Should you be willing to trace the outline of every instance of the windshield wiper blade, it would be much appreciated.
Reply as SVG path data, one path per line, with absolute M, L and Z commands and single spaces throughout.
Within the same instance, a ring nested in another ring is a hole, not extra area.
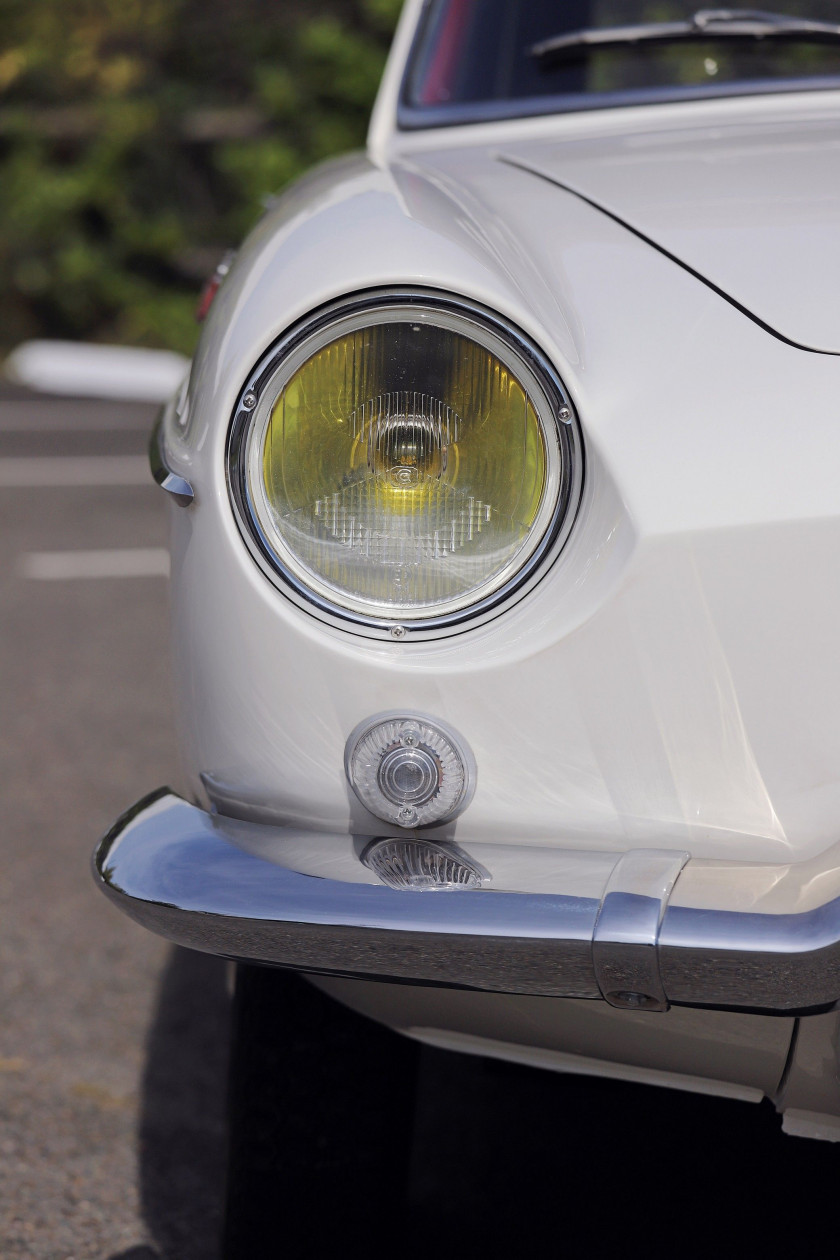
M 606 48 L 670 43 L 694 40 L 791 40 L 799 42 L 815 42 L 840 43 L 840 25 L 827 23 L 756 10 L 705 9 L 697 11 L 688 21 L 656 22 L 605 28 L 587 28 L 567 33 L 538 42 L 528 49 L 529 55 L 544 65 L 575 59 Z

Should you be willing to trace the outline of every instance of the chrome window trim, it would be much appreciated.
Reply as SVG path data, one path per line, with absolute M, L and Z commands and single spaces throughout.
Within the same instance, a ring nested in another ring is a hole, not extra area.
M 569 94 L 429 106 L 415 105 L 401 94 L 397 108 L 397 131 L 408 133 L 427 130 L 541 117 L 641 107 L 649 108 L 675 104 L 750 97 L 839 91 L 840 76 L 805 80 L 783 80 L 750 84 L 721 84 L 717 86 L 660 88 L 655 91 L 642 89 L 593 94 L 586 96 Z
M 298 606 L 334 627 L 372 638 L 418 641 L 460 632 L 491 619 L 524 596 L 549 569 L 567 541 L 579 509 L 584 485 L 584 448 L 574 407 L 557 372 L 545 354 L 513 323 L 473 301 L 437 291 L 414 288 L 386 288 L 349 296 L 328 305 L 295 324 L 262 356 L 241 389 L 228 430 L 225 463 L 229 497 L 239 531 L 253 558 L 274 586 Z M 556 508 L 541 541 L 517 572 L 505 584 L 485 598 L 449 614 L 401 621 L 399 617 L 367 616 L 322 597 L 282 563 L 265 536 L 248 494 L 247 439 L 262 393 L 286 357 L 296 351 L 301 344 L 341 318 L 392 305 L 396 307 L 411 304 L 440 310 L 490 328 L 524 363 L 537 378 L 551 408 L 561 451 L 561 476 Z

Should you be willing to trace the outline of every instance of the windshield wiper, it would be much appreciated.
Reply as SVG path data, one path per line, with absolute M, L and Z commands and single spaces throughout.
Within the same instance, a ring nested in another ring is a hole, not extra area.
M 698 11 L 688 20 L 668 22 L 655 22 L 604 28 L 585 28 L 540 41 L 528 49 L 529 55 L 545 66 L 566 60 L 573 60 L 606 48 L 670 43 L 694 40 L 790 40 L 800 42 L 840 43 L 840 25 L 826 23 L 756 10 L 704 9 Z

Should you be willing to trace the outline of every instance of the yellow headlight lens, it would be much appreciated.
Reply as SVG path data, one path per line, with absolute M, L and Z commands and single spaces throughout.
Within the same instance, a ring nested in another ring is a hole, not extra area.
M 248 436 L 246 463 L 249 499 L 262 533 L 281 564 L 323 599 L 368 617 L 413 620 L 444 615 L 482 599 L 507 582 L 534 551 L 554 518 L 563 480 L 560 444 L 548 401 L 534 374 L 498 335 L 440 310 L 405 306 L 342 320 L 285 359 L 265 388 Z

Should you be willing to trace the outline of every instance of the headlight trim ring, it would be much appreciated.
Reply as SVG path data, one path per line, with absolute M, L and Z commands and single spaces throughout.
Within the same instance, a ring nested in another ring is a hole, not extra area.
M 292 602 L 332 626 L 370 638 L 416 641 L 464 632 L 496 616 L 524 596 L 545 575 L 565 545 L 579 509 L 584 483 L 584 449 L 575 410 L 558 374 L 544 353 L 516 325 L 476 302 L 434 290 L 391 288 L 365 291 L 328 304 L 296 323 L 263 354 L 240 391 L 228 430 L 226 449 L 227 484 L 237 526 L 253 558 L 273 585 Z M 262 528 L 248 488 L 247 445 L 263 393 L 288 358 L 343 319 L 408 305 L 464 321 L 464 336 L 475 326 L 504 343 L 507 349 L 539 383 L 551 410 L 549 417 L 541 416 L 541 424 L 553 420 L 560 452 L 560 485 L 552 518 L 535 548 L 505 583 L 485 597 L 449 613 L 406 619 L 395 608 L 395 616 L 375 616 L 347 607 L 313 589 L 279 557 Z

